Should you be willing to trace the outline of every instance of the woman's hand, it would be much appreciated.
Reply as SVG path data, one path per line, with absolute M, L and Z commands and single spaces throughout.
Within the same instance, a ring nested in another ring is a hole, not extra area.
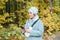
M 25 32 L 30 33 L 30 29 L 26 29 Z

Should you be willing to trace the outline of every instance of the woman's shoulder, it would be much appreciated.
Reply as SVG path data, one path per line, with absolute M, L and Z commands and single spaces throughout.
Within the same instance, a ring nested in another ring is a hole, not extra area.
M 43 22 L 40 18 L 39 21 L 39 22 Z
M 40 19 L 39 18 L 38 24 L 41 25 L 39 24 L 43 25 L 43 21 Z

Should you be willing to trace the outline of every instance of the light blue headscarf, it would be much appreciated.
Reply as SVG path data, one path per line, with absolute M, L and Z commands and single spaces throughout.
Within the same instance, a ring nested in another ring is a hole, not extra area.
M 38 11 L 39 10 L 35 7 L 32 7 L 28 9 L 28 12 L 31 12 L 35 15 L 37 15 Z

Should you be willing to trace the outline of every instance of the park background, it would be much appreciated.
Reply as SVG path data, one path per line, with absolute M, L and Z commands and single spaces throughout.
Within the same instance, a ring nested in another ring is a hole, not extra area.
M 44 25 L 44 30 L 45 28 L 43 39 L 46 40 L 51 40 L 49 39 L 53 40 L 52 39 L 48 37 L 51 37 L 51 35 L 54 39 L 55 35 L 56 34 L 60 32 L 60 0 L 0 0 L 0 40 L 24 40 L 24 35 L 22 35 L 20 31 L 20 27 L 18 26 L 23 26 L 24 28 L 24 25 L 27 19 L 29 19 L 28 14 L 28 8 L 31 8 L 29 7 L 34 6 L 38 8 L 39 12 L 38 14 L 40 19 L 43 21 Z M 52 36 L 52 35 L 53 35 L 54 36 Z

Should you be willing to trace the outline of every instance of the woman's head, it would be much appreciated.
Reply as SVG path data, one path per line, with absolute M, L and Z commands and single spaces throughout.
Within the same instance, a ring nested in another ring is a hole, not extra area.
M 28 13 L 30 18 L 34 18 L 34 16 L 36 16 L 38 12 L 38 9 L 35 7 L 31 7 L 30 9 L 29 7 Z

